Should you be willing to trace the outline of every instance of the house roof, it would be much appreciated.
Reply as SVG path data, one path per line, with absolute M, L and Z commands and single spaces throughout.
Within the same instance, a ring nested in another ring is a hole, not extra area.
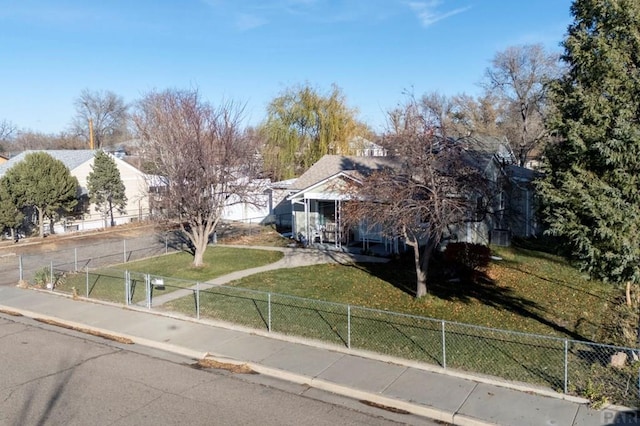
M 11 167 L 23 160 L 27 154 L 35 152 L 44 152 L 50 155 L 54 158 L 62 162 L 71 171 L 93 158 L 96 152 L 95 150 L 26 150 L 8 160 L 7 162 L 0 165 L 0 176 L 4 175 Z
M 369 157 L 355 156 L 325 155 L 302 175 L 291 185 L 290 189 L 299 192 L 304 190 L 341 173 L 357 179 L 374 171 L 386 168 L 396 168 L 401 167 L 400 158 L 392 156 Z M 496 159 L 505 164 L 510 164 L 514 162 L 515 158 L 508 145 L 503 139 L 495 137 L 470 136 L 458 141 L 464 144 L 468 162 L 484 172 L 492 160 Z
M 399 164 L 395 157 L 361 157 L 353 156 L 325 155 L 294 182 L 290 189 L 299 191 L 303 190 L 340 173 L 345 173 L 350 174 L 356 178 L 359 176 L 366 175 L 374 171 L 390 167 L 397 167 Z
M 467 136 L 460 141 L 465 144 L 465 148 L 471 162 L 481 170 L 485 170 L 492 159 L 496 159 L 505 164 L 511 164 L 515 162 L 515 157 L 506 140 L 502 138 L 491 136 Z

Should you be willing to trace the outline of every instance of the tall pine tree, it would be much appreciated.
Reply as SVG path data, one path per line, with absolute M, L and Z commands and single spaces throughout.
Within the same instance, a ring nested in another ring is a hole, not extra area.
M 122 181 L 120 173 L 115 161 L 108 154 L 101 150 L 96 152 L 92 169 L 87 178 L 87 182 L 90 199 L 96 206 L 96 211 L 101 212 L 110 218 L 110 226 L 115 226 L 114 215 L 114 209 L 121 213 L 126 211 L 127 198 L 125 192 L 125 187 Z
M 563 43 L 564 51 L 563 59 L 568 66 L 567 73 L 552 86 L 551 97 L 557 111 L 548 124 L 557 137 L 557 142 L 549 145 L 546 151 L 546 176 L 538 185 L 549 234 L 560 237 L 577 266 L 594 278 L 614 283 L 640 283 L 640 3 L 636 0 L 575 0 L 570 9 L 574 18 Z

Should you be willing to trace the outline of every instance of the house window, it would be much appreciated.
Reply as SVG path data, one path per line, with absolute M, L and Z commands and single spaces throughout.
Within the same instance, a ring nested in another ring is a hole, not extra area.
M 485 212 L 483 198 L 482 196 L 478 196 L 476 200 L 476 206 L 475 219 L 476 221 L 480 221 L 484 218 Z

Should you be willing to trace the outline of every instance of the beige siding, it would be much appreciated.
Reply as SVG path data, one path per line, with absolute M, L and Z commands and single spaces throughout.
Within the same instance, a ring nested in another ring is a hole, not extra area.
M 118 169 L 125 188 L 125 193 L 127 198 L 126 213 L 122 214 L 114 212 L 114 219 L 118 225 L 147 218 L 149 213 L 149 207 L 146 175 L 139 170 L 125 162 L 115 157 L 111 156 L 114 160 Z M 101 212 L 97 212 L 95 204 L 91 204 L 89 209 L 81 220 L 69 221 L 68 225 L 84 229 L 98 228 L 105 226 L 104 217 Z M 71 171 L 71 174 L 77 178 L 80 186 L 87 189 L 87 179 L 92 170 L 93 158 Z

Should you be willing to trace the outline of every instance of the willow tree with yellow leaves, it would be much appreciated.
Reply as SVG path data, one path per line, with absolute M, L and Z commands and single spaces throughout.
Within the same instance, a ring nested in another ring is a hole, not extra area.
M 259 127 L 259 133 L 264 142 L 263 155 L 265 169 L 273 179 L 287 179 L 300 175 L 326 154 L 349 154 L 349 142 L 356 136 L 364 136 L 367 128 L 356 120 L 357 110 L 347 106 L 345 97 L 339 87 L 333 85 L 329 94 L 323 94 L 307 84 L 286 89 L 268 105 L 266 119 Z

